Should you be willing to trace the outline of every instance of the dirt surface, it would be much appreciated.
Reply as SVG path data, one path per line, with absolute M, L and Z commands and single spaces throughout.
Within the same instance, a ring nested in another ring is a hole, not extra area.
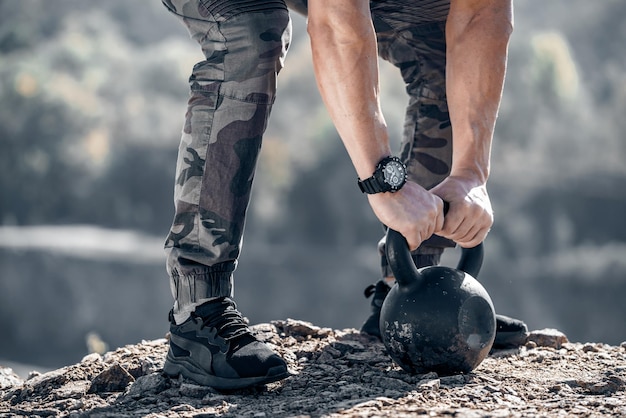
M 103 354 L 90 354 L 79 363 L 43 374 L 34 373 L 24 382 L 7 368 L 0 368 L 0 416 L 155 417 L 513 417 L 626 417 L 626 343 L 616 346 L 592 343 L 569 343 L 563 334 L 553 330 L 531 332 L 526 345 L 518 349 L 494 352 L 474 371 L 467 375 L 440 377 L 435 374 L 409 375 L 392 363 L 381 343 L 354 330 L 334 330 L 316 327 L 301 321 L 287 320 L 253 326 L 259 337 L 269 343 L 287 360 L 294 375 L 284 381 L 257 388 L 228 393 L 221 393 L 186 380 L 165 378 L 160 373 L 167 348 L 167 340 L 146 341 Z

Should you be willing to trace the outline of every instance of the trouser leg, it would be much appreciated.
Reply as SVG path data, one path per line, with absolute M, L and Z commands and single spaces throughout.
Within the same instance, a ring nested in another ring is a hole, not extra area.
M 179 150 L 175 188 L 175 217 L 166 241 L 167 267 L 174 300 L 174 316 L 178 323 L 201 303 L 211 298 L 232 295 L 233 287 L 232 275 L 240 252 L 247 209 L 258 155 L 275 95 L 277 75 L 282 67 L 290 39 L 291 22 L 283 0 L 267 1 L 233 0 L 229 1 L 164 0 L 164 4 L 183 21 L 193 39 L 199 43 L 205 59 L 194 66 L 189 82 L 191 91 Z
M 288 6 L 290 10 L 297 12 L 305 16 L 308 14 L 308 0 L 285 0 L 285 1 Z
M 445 31 L 445 22 L 412 22 L 411 18 L 420 19 L 412 10 L 405 10 L 405 6 L 411 8 L 416 7 L 409 2 L 395 1 L 388 1 L 372 7 L 372 16 L 377 34 L 379 55 L 399 69 L 404 80 L 409 99 L 406 110 L 400 157 L 407 164 L 409 179 L 428 189 L 437 185 L 449 175 L 452 157 L 452 132 L 446 97 L 445 74 L 446 54 Z M 412 255 L 417 266 L 437 264 L 445 248 L 455 246 L 453 242 L 438 236 L 434 236 L 422 244 Z M 393 277 L 387 262 L 383 240 L 379 244 L 383 277 Z

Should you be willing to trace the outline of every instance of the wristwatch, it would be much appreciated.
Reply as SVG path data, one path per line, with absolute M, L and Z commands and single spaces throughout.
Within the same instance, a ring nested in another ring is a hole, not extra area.
M 364 180 L 358 179 L 358 186 L 363 193 L 372 194 L 386 192 L 396 192 L 407 182 L 407 167 L 398 157 L 390 156 L 382 159 L 378 164 L 372 176 Z

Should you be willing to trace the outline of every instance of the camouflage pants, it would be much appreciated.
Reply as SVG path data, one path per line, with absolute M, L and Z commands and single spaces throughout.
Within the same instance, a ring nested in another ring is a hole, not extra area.
M 239 254 L 256 161 L 275 95 L 277 76 L 282 67 L 291 37 L 291 25 L 285 0 L 162 0 L 165 6 L 185 24 L 192 38 L 198 42 L 206 59 L 195 65 L 189 80 L 191 92 L 178 156 L 175 192 L 175 217 L 165 245 L 168 256 L 167 266 L 175 302 L 174 313 L 178 322 L 207 298 L 232 295 L 233 275 Z M 373 20 L 378 35 L 380 56 L 398 66 L 406 83 L 410 99 L 407 110 L 401 156 L 408 165 L 411 179 L 429 189 L 448 175 L 451 156 L 451 132 L 445 95 L 445 53 L 444 24 L 447 2 L 433 16 L 433 10 L 419 11 L 415 1 L 372 1 Z M 442 244 L 432 243 L 421 252 L 440 254 Z M 292 0 L 290 6 L 306 6 L 306 0 Z
M 291 35 L 291 22 L 284 0 L 162 0 L 166 7 L 183 21 L 193 39 L 198 42 L 206 59 L 195 65 L 189 80 L 191 92 L 179 150 L 175 191 L 175 217 L 165 245 L 168 256 L 167 266 L 173 295 L 175 299 L 174 314 L 178 322 L 207 298 L 232 295 L 232 275 L 239 255 L 246 213 L 262 138 L 275 97 L 277 75 L 282 68 Z

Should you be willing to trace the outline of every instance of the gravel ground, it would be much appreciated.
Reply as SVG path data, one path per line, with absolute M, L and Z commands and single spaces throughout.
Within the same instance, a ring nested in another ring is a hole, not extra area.
M 123 347 L 103 355 L 90 354 L 79 363 L 43 374 L 33 373 L 24 381 L 7 368 L 0 367 L 0 416 L 143 417 L 459 417 L 626 417 L 626 342 L 617 347 L 599 343 L 570 343 L 562 333 L 554 330 L 531 331 L 525 346 L 518 349 L 493 352 L 472 374 L 443 377 L 433 374 L 409 375 L 392 363 L 381 343 L 352 329 L 334 331 L 294 319 L 253 326 L 259 337 L 269 343 L 287 360 L 294 375 L 286 380 L 258 388 L 222 393 L 186 380 L 165 378 L 160 373 L 167 348 L 166 338 Z

